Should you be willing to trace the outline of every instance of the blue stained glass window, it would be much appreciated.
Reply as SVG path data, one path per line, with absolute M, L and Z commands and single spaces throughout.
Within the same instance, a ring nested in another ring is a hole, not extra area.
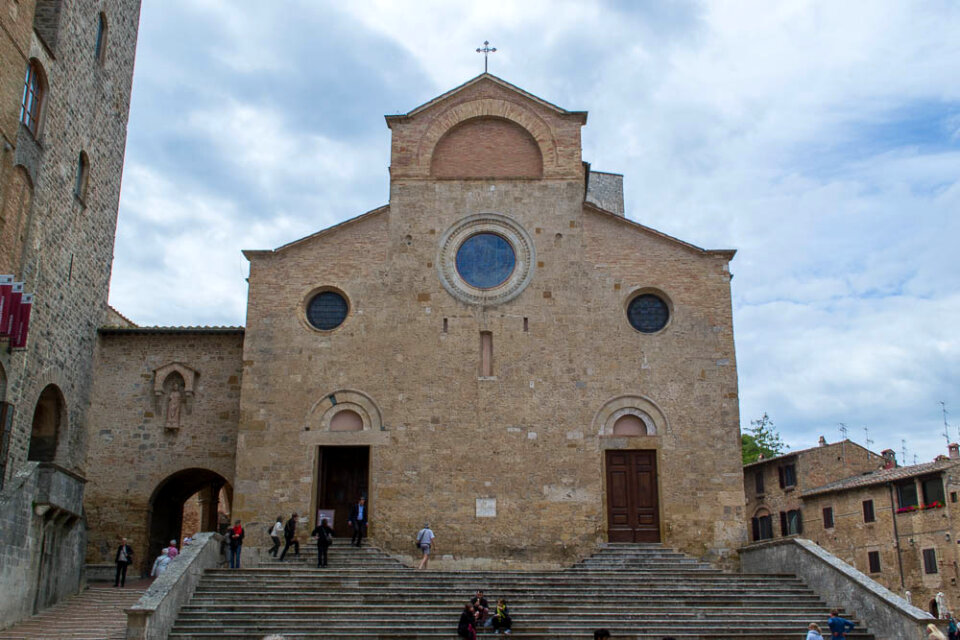
M 325 291 L 318 294 L 311 299 L 307 307 L 307 318 L 311 325 L 318 329 L 328 331 L 340 326 L 346 318 L 348 311 L 348 305 L 345 299 L 338 293 L 331 291 Z
M 513 272 L 516 264 L 516 256 L 513 248 L 507 240 L 501 236 L 493 233 L 479 233 L 470 237 L 461 244 L 456 255 L 456 264 L 458 272 L 465 282 L 474 287 L 482 289 L 497 287 L 507 281 Z
M 633 299 L 628 306 L 627 314 L 630 324 L 637 330 L 644 333 L 654 333 L 664 328 L 669 318 L 669 310 L 667 304 L 658 296 L 651 294 L 643 294 Z

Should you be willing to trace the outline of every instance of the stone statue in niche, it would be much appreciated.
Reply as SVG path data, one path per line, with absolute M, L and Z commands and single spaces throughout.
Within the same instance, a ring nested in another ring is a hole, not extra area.
M 181 406 L 183 401 L 182 387 L 179 381 L 174 382 L 168 395 L 167 402 L 165 427 L 169 429 L 178 429 L 180 426 Z

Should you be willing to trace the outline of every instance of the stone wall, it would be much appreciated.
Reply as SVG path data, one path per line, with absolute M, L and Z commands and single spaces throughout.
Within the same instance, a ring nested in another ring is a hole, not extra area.
M 741 551 L 741 560 L 744 573 L 794 573 L 827 601 L 828 607 L 837 607 L 862 621 L 878 640 L 921 640 L 928 637 L 924 628 L 934 620 L 926 613 L 825 550 L 805 539 L 792 538 L 749 546 Z M 946 626 L 942 621 L 938 626 L 943 630 Z
M 960 611 L 960 590 L 958 586 L 960 555 L 955 537 L 959 525 L 957 504 L 949 500 L 950 492 L 960 491 L 960 474 L 953 470 L 944 474 L 948 499 L 942 508 L 902 513 L 897 513 L 896 491 L 891 492 L 892 485 L 884 484 L 803 498 L 809 524 L 804 535 L 901 596 L 909 590 L 913 604 L 926 610 L 938 592 L 944 592 L 950 612 Z M 922 552 L 931 548 L 936 554 L 937 573 L 926 573 Z M 863 504 L 865 500 L 873 500 L 875 523 L 864 523 Z M 834 515 L 834 527 L 825 529 L 821 514 L 824 507 L 832 507 Z M 871 551 L 879 553 L 880 571 L 871 573 L 868 555 Z
M 19 263 L 6 265 L 34 296 L 29 343 L 24 351 L 0 350 L 0 364 L 7 378 L 5 401 L 13 405 L 14 415 L 3 479 L 5 486 L 29 470 L 28 456 L 34 415 L 41 393 L 51 385 L 62 398 L 62 415 L 59 420 L 58 443 L 52 462 L 82 477 L 96 331 L 106 304 L 113 251 L 140 6 L 139 0 L 104 0 L 95 5 L 77 0 L 62 0 L 56 27 L 56 56 L 33 31 L 33 2 L 5 3 L 2 14 L 17 13 L 16 33 L 32 32 L 26 49 L 17 53 L 43 66 L 47 89 L 37 135 L 18 125 L 11 161 L 4 150 L 3 212 L 21 209 L 6 201 L 7 197 L 23 198 L 22 189 L 9 190 L 6 177 L 26 173 L 33 192 L 25 224 L 21 215 L 15 233 L 21 233 Z M 75 590 L 80 581 L 81 563 L 63 561 L 60 571 L 71 573 L 61 581 L 46 581 L 35 556 L 40 543 L 36 536 L 47 535 L 51 557 L 68 556 L 82 550 L 83 541 L 75 534 L 55 535 L 38 526 L 28 507 L 33 498 L 28 495 L 22 500 L 0 501 L 0 517 L 21 527 L 8 533 L 14 538 L 30 538 L 30 569 L 17 575 L 17 580 L 0 582 L 0 598 L 21 614 L 50 603 Z M 95 59 L 94 51 L 100 10 L 106 14 L 111 27 L 108 48 L 102 62 Z M 82 199 L 74 193 L 77 164 L 81 151 L 89 157 L 88 186 Z M 21 80 L 16 101 L 18 115 L 25 65 L 22 61 L 12 67 Z M 9 117 L 3 112 L 4 137 L 9 134 Z M 4 623 L 16 622 L 16 618 L 4 617 Z
M 214 330 L 114 328 L 102 330 L 98 344 L 93 397 L 90 412 L 91 443 L 86 463 L 89 482 L 85 502 L 89 528 L 88 563 L 110 562 L 119 538 L 125 535 L 136 552 L 136 569 L 145 570 L 157 549 L 150 549 L 151 515 L 162 489 L 175 481 L 181 511 L 184 502 L 216 477 L 233 484 L 241 371 L 242 331 L 236 329 Z M 196 372 L 191 388 L 183 390 L 179 425 L 173 429 L 166 420 L 171 398 L 163 379 L 164 374 L 189 378 L 189 372 Z M 199 525 L 188 525 L 195 528 L 182 532 L 180 537 L 198 532 Z
M 386 549 L 404 551 L 426 517 L 433 524 L 443 561 L 460 563 L 565 564 L 606 539 L 604 455 L 607 449 L 652 449 L 658 453 L 661 534 L 664 542 L 718 561 L 727 558 L 744 540 L 737 384 L 727 263 L 733 252 L 707 252 L 583 204 L 585 184 L 579 146 L 584 114 L 562 110 L 484 78 L 406 115 L 387 118 L 393 132 L 390 206 L 274 251 L 247 252 L 251 265 L 234 512 L 252 527 L 266 527 L 279 511 L 314 513 L 319 446 L 369 445 L 371 534 Z M 494 305 L 466 304 L 444 287 L 438 274 L 442 237 L 467 216 L 498 213 L 529 234 L 533 272 L 528 285 L 514 299 Z M 525 127 L 541 147 L 544 180 L 434 180 L 429 177 L 430 154 L 447 129 L 477 116 L 507 118 Z M 657 434 L 630 438 L 608 436 L 600 416 L 615 403 L 639 403 L 659 416 Z M 635 294 L 655 290 L 670 302 L 671 323 L 657 334 L 639 334 L 627 321 L 624 308 Z M 331 332 L 317 332 L 306 323 L 303 307 L 322 287 L 342 291 L 351 306 L 345 323 Z M 345 396 L 365 415 L 362 432 L 331 432 L 329 418 Z M 493 375 L 480 375 L 480 331 L 493 334 Z

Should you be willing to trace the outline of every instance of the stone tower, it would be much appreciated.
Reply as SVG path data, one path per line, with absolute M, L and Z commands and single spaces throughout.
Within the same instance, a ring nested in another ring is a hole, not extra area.
M 103 319 L 111 270 L 140 8 L 140 0 L 21 0 L 2 3 L 0 49 L 0 217 L 0 274 L 9 274 L 34 296 L 29 336 L 24 348 L 11 350 L 6 342 L 0 352 L 0 397 L 2 437 L 0 449 L 0 626 L 7 626 L 77 590 L 82 582 L 85 535 L 83 512 L 85 437 L 96 331 Z

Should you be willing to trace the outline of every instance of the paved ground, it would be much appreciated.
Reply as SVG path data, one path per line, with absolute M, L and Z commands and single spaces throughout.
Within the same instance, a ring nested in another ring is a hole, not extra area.
M 123 610 L 136 602 L 152 581 L 148 580 L 128 580 L 125 589 L 114 588 L 108 583 L 92 583 L 85 591 L 38 614 L 5 631 L 0 632 L 0 640 L 122 640 L 125 636 L 126 618 Z

